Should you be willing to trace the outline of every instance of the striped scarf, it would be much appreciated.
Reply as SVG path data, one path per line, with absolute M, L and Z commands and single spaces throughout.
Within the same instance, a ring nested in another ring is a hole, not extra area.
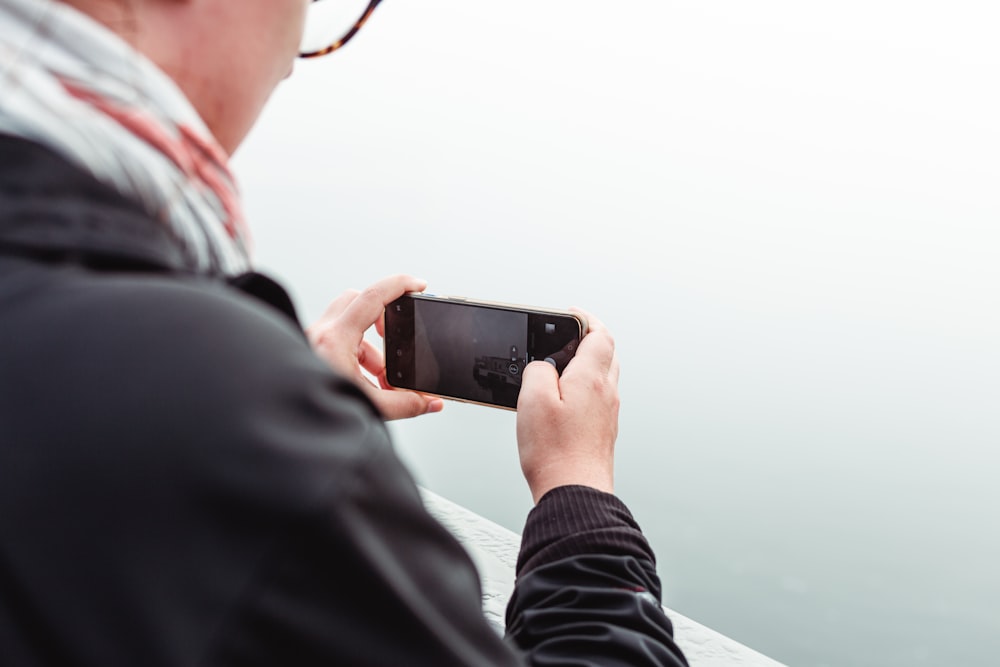
M 188 100 L 168 76 L 111 31 L 73 8 L 54 0 L 0 0 L 0 133 L 17 136 L 43 144 L 139 204 L 177 239 L 192 270 L 206 274 L 233 275 L 249 270 L 248 236 L 238 192 L 225 154 Z

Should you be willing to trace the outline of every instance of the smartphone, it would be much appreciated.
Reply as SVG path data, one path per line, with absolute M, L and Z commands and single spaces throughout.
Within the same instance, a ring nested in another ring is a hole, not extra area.
M 587 331 L 587 323 L 583 317 L 575 313 L 420 293 L 409 293 L 388 305 L 385 314 L 384 337 L 387 381 L 394 387 L 422 392 L 460 401 L 515 410 L 520 390 L 522 374 L 526 365 L 534 360 L 543 360 L 552 364 L 560 374 L 574 355 L 580 342 Z

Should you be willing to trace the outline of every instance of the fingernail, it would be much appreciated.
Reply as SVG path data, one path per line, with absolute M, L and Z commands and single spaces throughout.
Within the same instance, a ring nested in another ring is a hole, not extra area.
M 436 413 L 442 411 L 444 407 L 444 400 L 436 399 L 429 402 L 427 412 L 430 413 Z

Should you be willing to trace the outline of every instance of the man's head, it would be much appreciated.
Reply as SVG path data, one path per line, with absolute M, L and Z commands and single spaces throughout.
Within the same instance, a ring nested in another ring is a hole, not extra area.
M 109 27 L 150 59 L 172 78 L 187 96 L 222 146 L 232 154 L 250 130 L 277 84 L 289 74 L 299 51 L 309 0 L 63 0 Z

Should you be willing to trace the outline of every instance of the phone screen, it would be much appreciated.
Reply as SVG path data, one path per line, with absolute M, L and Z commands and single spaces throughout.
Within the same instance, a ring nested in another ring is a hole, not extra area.
M 466 401 L 516 409 L 524 367 L 533 360 L 547 360 L 561 373 L 574 354 L 584 331 L 581 321 L 573 315 L 420 295 L 407 295 L 390 304 L 386 311 L 385 336 L 387 380 L 394 386 Z

